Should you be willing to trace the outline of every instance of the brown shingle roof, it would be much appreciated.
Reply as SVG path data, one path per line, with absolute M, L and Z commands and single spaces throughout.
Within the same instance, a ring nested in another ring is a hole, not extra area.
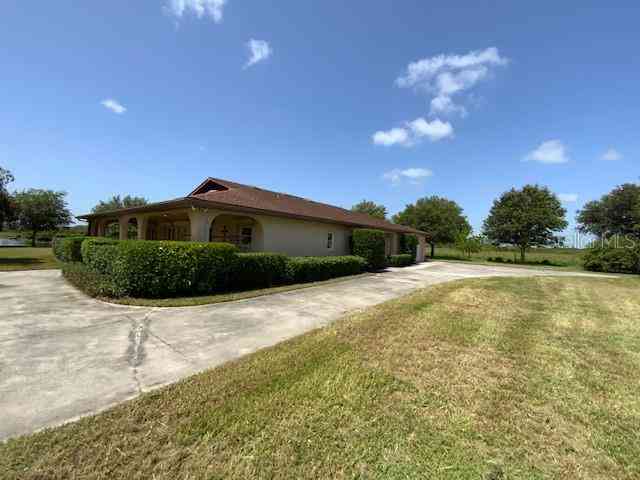
M 388 231 L 411 233 L 426 233 L 415 229 L 372 217 L 366 214 L 355 212 L 334 206 L 283 193 L 275 192 L 256 187 L 220 179 L 209 177 L 198 186 L 186 197 L 165 202 L 100 214 L 91 214 L 78 217 L 88 219 L 93 217 L 111 215 L 125 212 L 129 213 L 151 211 L 155 210 L 159 207 L 181 206 L 192 203 L 198 206 L 204 206 L 208 204 L 219 208 L 231 207 L 235 210 L 246 210 L 260 213 L 321 221 L 359 227 L 380 229 Z
M 189 194 L 189 198 L 195 198 L 217 203 L 260 210 L 270 213 L 282 214 L 343 224 L 364 227 L 411 233 L 425 233 L 405 226 L 394 224 L 388 221 L 375 218 L 366 214 L 355 212 L 338 207 L 283 193 L 271 191 L 256 187 L 210 177 Z

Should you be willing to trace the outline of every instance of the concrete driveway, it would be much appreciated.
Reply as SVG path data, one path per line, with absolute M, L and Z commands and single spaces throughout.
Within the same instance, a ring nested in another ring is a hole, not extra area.
M 146 391 L 325 325 L 350 311 L 380 303 L 426 286 L 463 278 L 493 276 L 588 275 L 538 270 L 438 262 L 432 262 L 402 269 L 391 269 L 385 273 L 345 280 L 337 283 L 240 301 L 195 307 L 175 308 L 130 307 L 107 304 L 88 298 L 66 283 L 58 270 L 40 271 L 0 272 L 0 440 L 55 425 L 101 410 Z

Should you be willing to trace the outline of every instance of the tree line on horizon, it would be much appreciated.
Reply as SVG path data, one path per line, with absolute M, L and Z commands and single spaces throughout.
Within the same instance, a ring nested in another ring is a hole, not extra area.
M 470 252 L 478 248 L 484 239 L 496 244 L 505 243 L 516 246 L 520 250 L 521 262 L 525 260 L 526 251 L 533 246 L 551 244 L 557 239 L 556 234 L 567 227 L 566 212 L 557 196 L 548 187 L 537 185 L 526 185 L 519 189 L 513 188 L 503 193 L 494 201 L 488 216 L 483 223 L 482 235 L 475 235 L 461 207 L 455 201 L 435 195 L 418 199 L 391 218 L 392 222 L 428 232 L 431 256 L 435 256 L 435 245 L 457 243 L 463 251 Z M 74 220 L 66 202 L 66 192 L 41 189 L 28 189 L 10 193 L 8 187 L 14 180 L 12 172 L 0 166 L 0 231 L 5 226 L 29 232 L 34 246 L 38 232 L 56 230 L 67 226 Z M 578 227 L 581 232 L 591 234 L 602 240 L 613 235 L 640 239 L 640 184 L 626 183 L 616 187 L 599 199 L 587 202 L 577 214 Z M 128 195 L 115 195 L 93 207 L 92 212 L 98 213 L 148 204 L 147 198 Z M 369 200 L 363 200 L 352 207 L 352 211 L 364 213 L 380 219 L 387 219 L 388 212 L 385 206 Z
M 404 209 L 391 218 L 392 222 L 428 232 L 432 258 L 437 244 L 456 244 L 467 253 L 478 250 L 485 239 L 494 244 L 511 244 L 519 249 L 521 262 L 525 261 L 527 250 L 534 246 L 548 245 L 556 242 L 558 233 L 567 228 L 566 212 L 557 196 L 548 187 L 537 185 L 526 185 L 519 189 L 513 188 L 503 193 L 494 201 L 488 216 L 484 221 L 481 235 L 475 235 L 462 209 L 455 201 L 435 195 L 418 199 L 415 203 L 406 205 Z M 579 231 L 593 235 L 602 240 L 612 236 L 640 239 L 640 184 L 626 183 L 616 187 L 610 192 L 585 204 L 576 216 Z M 364 213 L 383 219 L 387 219 L 387 208 L 370 200 L 364 200 L 352 207 L 353 211 Z
M 66 201 L 66 192 L 32 188 L 10 193 L 8 187 L 16 179 L 8 169 L 0 167 L 0 231 L 6 226 L 19 230 L 29 232 L 32 246 L 36 246 L 37 237 L 39 233 L 47 231 L 55 231 L 67 226 L 74 220 Z M 147 200 L 142 197 L 116 195 L 105 201 L 101 201 L 91 210 L 95 213 L 148 204 Z

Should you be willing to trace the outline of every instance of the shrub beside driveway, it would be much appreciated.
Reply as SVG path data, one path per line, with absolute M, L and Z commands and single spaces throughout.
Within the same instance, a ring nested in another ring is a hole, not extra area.
M 91 237 L 71 237 L 57 240 L 54 245 L 54 252 L 63 265 L 63 275 L 73 284 L 91 296 L 114 298 L 174 298 L 261 289 L 291 284 L 315 282 L 363 273 L 369 264 L 363 258 L 356 256 L 292 257 L 276 253 L 240 253 L 234 245 L 223 243 L 211 243 L 156 241 L 116 241 L 108 239 Z M 384 255 L 384 237 L 378 251 Z M 409 265 L 413 261 L 406 261 L 401 265 Z
M 201 295 L 269 287 L 299 282 L 315 282 L 348 275 L 355 275 L 364 271 L 365 263 L 363 259 L 354 256 L 332 257 L 289 257 L 276 253 L 240 253 L 234 245 L 223 243 L 175 242 L 169 241 L 118 241 L 89 237 L 79 241 L 75 238 L 61 239 L 53 250 L 63 263 L 63 273 L 67 279 L 90 295 L 111 297 L 160 298 Z M 82 262 L 74 261 L 80 252 Z

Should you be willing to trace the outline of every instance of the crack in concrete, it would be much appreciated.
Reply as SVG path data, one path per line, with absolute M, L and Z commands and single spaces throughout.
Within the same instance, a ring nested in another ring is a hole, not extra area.
M 172 351 L 180 356 L 185 360 L 190 363 L 195 363 L 183 353 L 161 337 L 158 334 L 154 333 L 149 327 L 148 332 L 148 334 L 152 336 L 166 346 Z
M 150 322 L 150 313 L 147 313 L 142 320 L 137 320 L 127 317 L 131 322 L 131 329 L 129 333 L 129 344 L 127 350 L 127 361 L 132 369 L 133 378 L 136 384 L 138 392 L 142 394 L 142 386 L 138 374 L 138 368 L 143 362 L 146 357 L 145 343 L 149 335 L 148 331 Z

